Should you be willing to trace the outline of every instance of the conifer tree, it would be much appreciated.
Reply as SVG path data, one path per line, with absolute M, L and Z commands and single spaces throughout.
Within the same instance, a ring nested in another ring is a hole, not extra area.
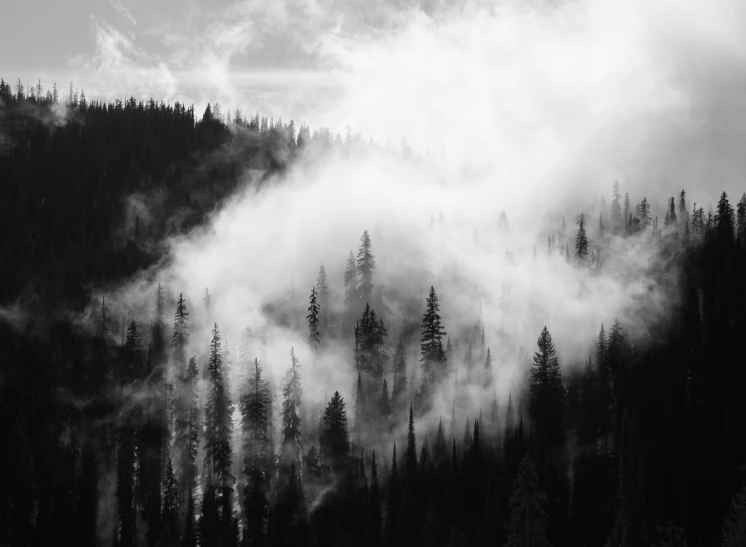
M 407 397 L 407 387 L 406 364 L 405 350 L 402 338 L 400 336 L 393 358 L 393 378 L 392 403 L 393 411 L 397 413 L 401 411 L 403 404 Z
M 613 186 L 612 204 L 611 208 L 612 222 L 612 229 L 615 234 L 621 230 L 623 222 L 621 204 L 621 199 L 620 186 L 616 180 Z
M 537 342 L 538 350 L 534 355 L 530 381 L 531 395 L 529 408 L 534 427 L 538 431 L 540 446 L 544 451 L 561 444 L 564 435 L 563 424 L 564 393 L 559 366 L 551 336 L 545 326 Z
M 171 343 L 174 353 L 174 359 L 181 373 L 186 366 L 186 346 L 188 342 L 188 329 L 187 322 L 189 314 L 182 294 L 180 294 L 174 318 L 174 329 Z
M 437 295 L 431 286 L 427 301 L 426 310 L 422 320 L 421 351 L 421 364 L 423 372 L 423 381 L 430 383 L 437 383 L 444 379 L 446 371 L 446 356 L 442 340 L 446 333 L 443 329 L 439 312 L 440 308 Z
M 293 458 L 297 458 L 301 444 L 300 429 L 301 420 L 298 414 L 302 396 L 302 388 L 300 382 L 300 377 L 298 361 L 294 354 L 294 348 L 291 348 L 291 365 L 286 373 L 285 382 L 283 389 L 283 408 L 282 412 L 283 434 L 282 442 L 284 447 L 290 448 Z
M 484 385 L 487 389 L 492 386 L 494 380 L 494 376 L 492 362 L 491 352 L 489 347 L 487 347 L 487 351 L 485 359 L 484 369 L 485 377 Z
M 444 433 L 442 418 L 439 421 L 433 452 L 433 457 L 437 465 L 439 465 L 446 462 L 448 454 L 447 453 L 447 446 Z
M 231 452 L 232 418 L 233 407 L 226 385 L 226 380 L 222 357 L 220 332 L 216 322 L 212 330 L 212 337 L 208 367 L 209 383 L 205 408 L 205 464 L 208 474 L 212 475 L 217 483 L 219 490 L 228 485 L 231 478 L 230 472 L 232 456 Z
M 244 466 L 244 473 L 250 478 L 255 468 L 260 470 L 260 478 L 263 478 L 263 472 L 268 464 L 269 452 L 269 432 L 270 422 L 269 418 L 270 394 L 268 383 L 263 377 L 263 370 L 256 357 L 254 363 L 248 383 L 247 388 L 242 395 L 240 403 L 240 408 L 242 419 Z M 293 399 L 298 393 L 290 393 L 292 405 L 295 408 Z M 285 412 L 283 412 L 283 430 L 285 427 Z
M 650 206 L 646 198 L 645 197 L 637 207 L 637 211 L 640 222 L 640 226 L 642 230 L 647 229 L 650 225 L 652 221 L 650 210 Z
M 268 544 L 268 526 L 270 507 L 266 491 L 265 480 L 259 467 L 255 466 L 248 476 L 247 484 L 244 488 L 244 500 L 245 512 L 247 521 L 243 536 L 242 547 L 266 547 Z
M 180 397 L 176 406 L 175 435 L 175 443 L 179 456 L 179 470 L 181 499 L 183 503 L 189 495 L 191 496 L 196 486 L 196 481 L 198 470 L 196 461 L 199 445 L 200 425 L 200 413 L 198 387 L 197 383 L 199 373 L 195 357 L 191 357 L 186 371 L 181 380 L 181 390 Z
M 330 304 L 330 292 L 324 265 L 321 263 L 318 274 L 315 287 L 318 289 L 318 298 L 320 310 L 320 331 L 325 332 L 329 329 L 331 313 Z
M 161 518 L 161 537 L 158 544 L 167 547 L 175 547 L 179 545 L 179 495 L 177 482 L 174 472 L 171 458 L 167 456 L 167 461 L 165 477 L 163 484 L 163 502 Z
M 309 344 L 314 351 L 318 351 L 320 343 L 319 322 L 319 315 L 320 309 L 317 297 L 316 288 L 313 286 L 309 301 L 308 314 L 307 316 L 309 333 L 308 336 L 308 340 Z
M 746 247 L 746 193 L 744 193 L 737 206 L 736 221 L 736 229 L 737 239 L 742 249 Z
M 373 290 L 373 271 L 375 268 L 375 261 L 372 252 L 372 247 L 370 237 L 366 229 L 361 236 L 361 243 L 358 250 L 356 265 L 356 272 L 359 277 L 360 281 L 358 288 L 358 300 L 362 302 L 370 302 Z
M 413 410 L 412 405 L 410 405 L 406 451 L 404 456 L 405 468 L 409 477 L 413 477 L 416 476 L 417 466 L 417 457 L 415 433 L 413 418 Z
M 340 469 L 344 463 L 349 451 L 349 440 L 347 428 L 347 419 L 344 401 L 338 391 L 335 391 L 323 414 L 324 429 L 321 436 L 320 440 L 323 456 L 328 459 L 334 469 Z
M 349 312 L 353 311 L 358 295 L 357 265 L 352 251 L 349 251 L 348 262 L 344 274 L 344 288 L 345 297 L 344 301 L 345 305 L 345 309 Z
M 575 250 L 575 255 L 578 260 L 582 261 L 586 259 L 588 252 L 588 243 L 586 235 L 584 214 L 580 214 L 578 218 L 578 232 L 576 237 Z
M 734 235 L 735 227 L 734 211 L 728 200 L 727 194 L 723 192 L 718 203 L 714 221 L 721 241 L 731 241 Z
M 526 455 L 523 459 L 513 485 L 513 489 L 510 500 L 511 516 L 510 520 L 506 527 L 508 535 L 506 547 L 550 547 L 546 534 L 546 528 L 548 517 L 544 507 L 546 503 L 546 495 L 538 489 L 538 478 L 534 464 L 530 456 Z
M 599 240 L 603 242 L 603 241 L 605 237 L 605 227 L 603 219 L 603 213 L 599 213 L 599 225 L 598 232 Z
M 625 229 L 624 231 L 628 233 L 630 230 L 630 222 L 628 222 L 628 219 L 631 219 L 632 214 L 631 212 L 631 208 L 629 194 L 625 192 L 624 207 L 624 215 Z

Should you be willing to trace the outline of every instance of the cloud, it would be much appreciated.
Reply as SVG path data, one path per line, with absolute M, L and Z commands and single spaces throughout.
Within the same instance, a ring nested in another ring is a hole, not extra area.
M 111 0 L 111 4 L 120 15 L 129 23 L 133 25 L 137 25 L 137 22 L 128 9 L 120 3 L 115 0 Z

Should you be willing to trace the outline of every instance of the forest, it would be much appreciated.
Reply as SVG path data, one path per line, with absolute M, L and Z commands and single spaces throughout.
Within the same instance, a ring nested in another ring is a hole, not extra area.
M 488 257 L 507 271 L 543 270 L 551 281 L 561 274 L 593 286 L 614 278 L 629 253 L 645 257 L 644 264 L 620 282 L 623 289 L 642 276 L 651 281 L 628 306 L 593 323 L 591 336 L 580 325 L 562 326 L 564 308 L 549 312 L 523 290 L 502 286 L 500 300 L 468 297 L 470 313 L 456 313 L 470 289 L 466 263 L 454 274 L 396 276 L 385 246 L 397 244 L 373 226 L 361 226 L 349 240 L 354 247 L 323 254 L 299 276 L 283 272 L 281 295 L 258 295 L 257 313 L 246 320 L 226 311 L 234 294 L 222 287 L 178 283 L 179 251 L 194 234 L 209 234 L 239 195 L 250 202 L 280 188 L 296 169 L 322 172 L 330 155 L 336 163 L 390 152 L 353 134 L 341 135 L 209 106 L 200 116 L 184 104 L 150 101 L 88 101 L 83 93 L 10 84 L 0 81 L 0 439 L 0 545 L 244 547 L 302 546 L 743 547 L 746 540 L 746 197 L 717 192 L 714 211 L 691 202 L 685 188 L 661 204 L 623 192 L 620 183 L 599 181 L 600 202 L 546 213 L 521 249 L 509 245 L 521 225 L 498 208 L 488 229 L 475 229 L 468 243 Z M 422 235 L 445 257 L 446 237 L 459 228 L 441 211 L 422 221 Z M 577 350 L 562 350 L 567 329 L 578 330 Z M 262 267 L 254 256 L 250 272 Z

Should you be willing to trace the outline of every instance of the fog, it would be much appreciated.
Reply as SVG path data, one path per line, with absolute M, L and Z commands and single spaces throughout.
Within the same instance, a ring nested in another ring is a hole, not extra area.
M 320 264 L 326 265 L 335 317 L 343 316 L 343 272 L 350 249 L 356 255 L 361 233 L 368 229 L 376 261 L 374 307 L 388 327 L 387 347 L 391 356 L 400 335 L 407 343 L 408 376 L 417 382 L 419 325 L 430 285 L 439 296 L 443 321 L 454 348 L 452 364 L 461 368 L 469 331 L 479 324 L 493 353 L 497 396 L 502 406 L 523 379 L 541 329 L 546 325 L 554 338 L 563 371 L 584 364 L 600 326 L 619 318 L 626 332 L 641 334 L 665 311 L 664 302 L 676 293 L 674 285 L 659 277 L 649 236 L 607 241 L 601 267 L 579 267 L 566 261 L 564 250 L 547 252 L 547 236 L 558 235 L 573 255 L 577 214 L 585 213 L 591 251 L 597 252 L 599 213 L 604 214 L 608 236 L 612 183 L 618 180 L 634 205 L 647 196 L 662 224 L 664 200 L 686 188 L 690 202 L 713 203 L 721 191 L 736 188 L 739 158 L 702 145 L 715 134 L 732 143 L 741 141 L 741 130 L 723 121 L 717 112 L 743 108 L 742 101 L 727 89 L 734 78 L 713 72 L 744 65 L 744 42 L 738 30 L 745 11 L 737 2 L 601 2 L 507 2 L 492 6 L 443 6 L 429 12 L 414 10 L 405 22 L 362 35 L 328 32 L 320 42 L 322 55 L 336 62 L 339 87 L 332 102 L 319 97 L 313 109 L 297 112 L 297 103 L 287 103 L 288 113 L 303 121 L 344 132 L 347 125 L 375 142 L 403 144 L 401 154 L 377 148 L 334 150 L 320 158 L 299 161 L 283 175 L 260 184 L 257 173 L 244 173 L 242 187 L 211 219 L 207 227 L 170 240 L 164 262 L 121 288 L 104 288 L 121 317 L 148 319 L 156 283 L 165 285 L 171 303 L 183 292 L 191 315 L 190 355 L 206 358 L 211 323 L 217 322 L 233 354 L 245 327 L 268 334 L 266 365 L 276 382 L 288 366 L 291 346 L 300 358 L 309 408 L 339 389 L 353 412 L 352 322 L 327 335 L 323 352 L 315 356 L 307 346 L 306 307 Z M 431 425 L 451 413 L 453 384 L 447 381 L 431 416 L 423 418 Z M 465 411 L 473 416 L 493 398 L 474 377 L 472 404 Z M 140 196 L 132 200 L 141 216 L 148 217 L 147 201 Z M 500 230 L 497 221 L 501 210 L 507 213 L 510 230 Z M 718 70 L 703 62 L 709 55 L 725 59 Z M 213 297 L 209 314 L 201 300 L 206 286 Z M 715 165 L 719 180 L 698 178 Z

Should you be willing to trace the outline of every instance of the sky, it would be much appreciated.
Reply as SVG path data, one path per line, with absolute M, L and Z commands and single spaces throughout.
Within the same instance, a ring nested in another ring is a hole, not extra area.
M 359 0 L 204 1 L 74 0 L 63 4 L 47 1 L 17 4 L 0 18 L 0 75 L 10 81 L 22 80 L 66 88 L 70 81 L 90 98 L 112 99 L 125 96 L 187 102 L 201 112 L 208 102 L 220 101 L 223 112 L 241 110 L 345 133 L 348 126 L 365 137 L 397 145 L 405 138 L 418 152 L 457 159 L 461 166 L 489 164 L 500 177 L 548 177 L 555 181 L 569 176 L 586 185 L 619 181 L 624 188 L 667 195 L 712 185 L 737 193 L 745 163 L 746 131 L 740 122 L 746 113 L 746 5 L 736 0 L 500 0 L 495 2 L 442 0 L 366 2 Z M 527 149 L 551 158 L 552 173 L 536 165 L 517 172 L 500 160 L 525 155 Z M 582 162 L 583 176 L 575 173 Z

